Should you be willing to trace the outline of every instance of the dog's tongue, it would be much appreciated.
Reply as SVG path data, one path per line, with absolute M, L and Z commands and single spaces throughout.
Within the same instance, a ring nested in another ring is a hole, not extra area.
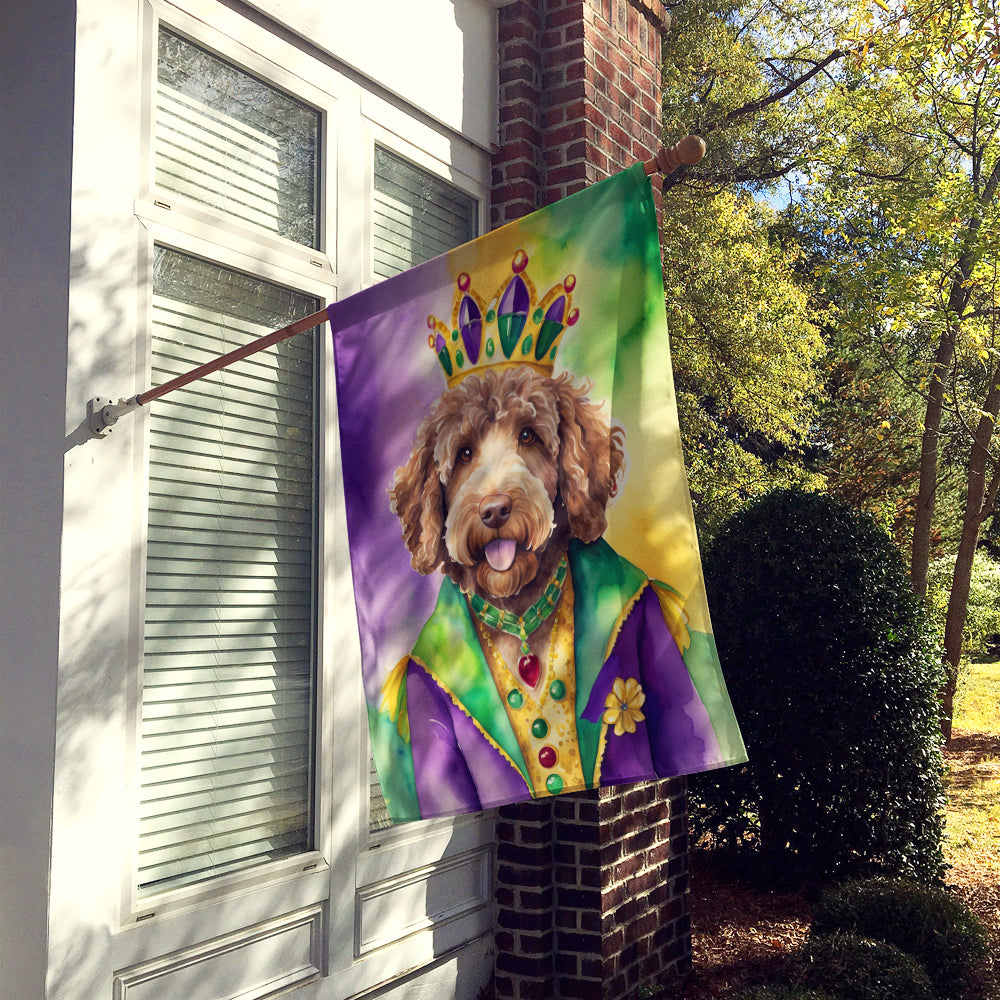
M 498 572 L 503 572 L 509 569 L 513 563 L 516 553 L 516 542 L 511 539 L 495 539 L 486 546 L 485 555 L 491 567 Z

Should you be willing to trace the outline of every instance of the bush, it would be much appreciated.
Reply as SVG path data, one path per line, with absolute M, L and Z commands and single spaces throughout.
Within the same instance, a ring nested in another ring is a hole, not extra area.
M 841 1000 L 933 1000 L 933 991 L 929 977 L 918 960 L 890 944 L 847 934 L 838 934 L 811 938 L 796 961 L 793 976 L 801 986 L 824 989 Z
M 992 558 L 984 549 L 979 549 L 974 559 L 966 619 L 963 631 L 963 657 L 975 657 L 990 653 L 993 639 L 1000 631 L 1000 605 L 996 599 L 1000 589 L 1000 562 Z M 955 561 L 954 556 L 934 560 L 929 568 L 927 596 L 931 614 L 941 634 L 943 633 Z
M 890 943 L 921 961 L 939 994 L 946 997 L 960 997 L 973 966 L 987 955 L 986 935 L 980 922 L 964 905 L 943 889 L 923 886 L 901 879 L 874 879 L 829 888 L 823 894 L 815 909 L 812 931 L 814 935 L 848 932 Z
M 705 574 L 720 657 L 750 759 L 745 765 L 691 778 L 692 819 L 695 834 L 711 833 L 722 846 L 753 850 L 755 865 L 808 877 L 889 874 L 933 881 L 943 873 L 943 788 L 937 693 L 944 675 L 922 603 L 915 597 L 892 541 L 870 518 L 827 496 L 782 489 L 738 513 L 722 529 L 705 554 Z

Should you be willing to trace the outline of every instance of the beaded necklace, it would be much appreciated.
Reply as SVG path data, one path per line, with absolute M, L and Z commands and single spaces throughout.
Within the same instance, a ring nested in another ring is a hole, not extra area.
M 568 569 L 568 560 L 564 555 L 541 595 L 521 616 L 496 607 L 477 594 L 468 595 L 469 605 L 481 622 L 489 628 L 500 629 L 508 634 L 520 639 L 522 652 L 527 655 L 530 651 L 528 637 L 551 615 L 560 597 Z

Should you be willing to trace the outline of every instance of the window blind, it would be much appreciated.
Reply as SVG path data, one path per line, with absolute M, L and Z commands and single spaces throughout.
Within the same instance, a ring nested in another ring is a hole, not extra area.
M 376 146 L 373 209 L 373 237 L 374 271 L 379 278 L 387 278 L 467 242 L 477 235 L 477 201 L 456 187 L 417 167 L 383 147 Z
M 374 162 L 373 232 L 373 271 L 380 279 L 388 278 L 473 239 L 478 235 L 478 202 L 458 188 L 419 168 L 381 146 L 376 146 Z M 369 816 L 370 830 L 374 832 L 392 825 L 373 761 L 370 757 L 369 778 L 370 801 Z
M 149 505 L 140 751 L 141 790 L 138 861 L 140 895 L 196 882 L 311 848 L 314 690 L 315 428 L 315 330 L 293 338 L 164 397 L 150 407 Z M 152 354 L 152 383 L 157 384 L 319 308 L 309 296 L 158 246 L 154 263 Z
M 236 219 L 313 248 L 318 245 L 317 212 L 320 114 L 306 105 L 161 26 L 158 39 L 159 48 L 154 135 L 155 183 L 160 190 L 174 192 L 223 212 Z

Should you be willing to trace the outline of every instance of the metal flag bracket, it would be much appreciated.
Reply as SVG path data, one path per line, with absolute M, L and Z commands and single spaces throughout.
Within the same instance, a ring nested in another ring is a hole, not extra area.
M 136 395 L 126 400 L 121 398 L 117 402 L 105 397 L 96 396 L 87 401 L 87 414 L 88 424 L 93 436 L 102 438 L 111 433 L 113 426 L 122 415 L 138 408 L 140 404 Z
M 149 389 L 127 399 L 120 398 L 117 402 L 105 397 L 96 396 L 87 401 L 87 422 L 93 437 L 107 438 L 120 417 L 172 391 L 297 334 L 313 328 L 327 319 L 326 309 L 312 314 L 196 368 L 157 387 Z M 705 154 L 706 146 L 702 137 L 690 134 L 671 147 L 660 146 L 653 158 L 642 163 L 646 175 L 659 173 L 665 176 L 684 166 L 696 164 Z

